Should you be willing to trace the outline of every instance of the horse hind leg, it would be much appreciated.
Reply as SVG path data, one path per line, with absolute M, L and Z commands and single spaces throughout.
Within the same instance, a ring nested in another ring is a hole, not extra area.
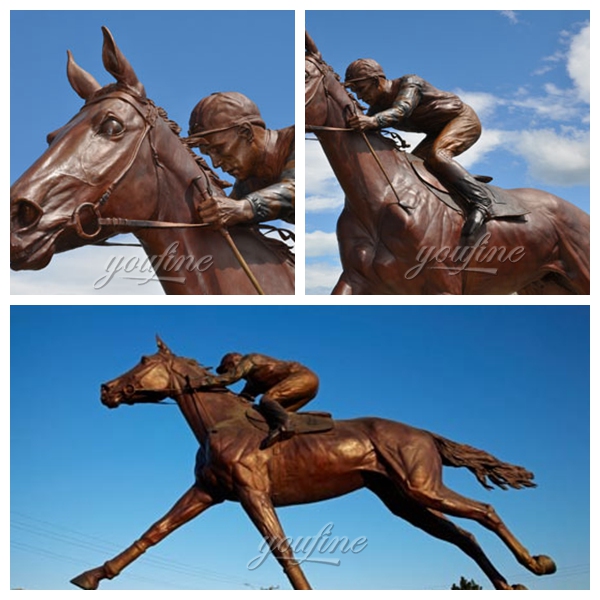
M 379 476 L 367 479 L 366 486 L 378 496 L 393 514 L 403 519 L 432 536 L 443 541 L 453 544 L 474 560 L 490 580 L 495 589 L 527 589 L 519 585 L 511 586 L 492 564 L 479 545 L 475 537 L 469 532 L 461 528 L 446 518 L 440 513 L 427 508 L 404 496 L 393 482 Z
M 213 498 L 196 486 L 192 486 L 177 502 L 165 516 L 154 524 L 135 542 L 125 550 L 99 567 L 87 571 L 72 579 L 71 583 L 82 589 L 89 590 L 97 589 L 100 581 L 104 579 L 113 579 L 127 566 L 142 555 L 149 547 L 158 543 L 174 530 L 198 515 L 205 510 L 216 503 Z
M 496 513 L 492 506 L 465 497 L 446 487 L 442 481 L 442 469 L 441 460 L 435 446 L 424 443 L 414 445 L 410 456 L 403 456 L 402 464 L 397 460 L 395 455 L 387 449 L 378 447 L 378 451 L 386 453 L 381 456 L 393 470 L 389 474 L 405 495 L 427 508 L 449 515 L 474 520 L 497 535 L 511 551 L 519 563 L 536 575 L 552 574 L 557 570 L 552 558 L 544 555 L 532 556 L 510 531 Z

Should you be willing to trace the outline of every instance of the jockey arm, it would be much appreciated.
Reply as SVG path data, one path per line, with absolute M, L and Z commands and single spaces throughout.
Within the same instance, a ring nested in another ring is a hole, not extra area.
M 203 385 L 209 387 L 223 385 L 227 386 L 237 382 L 249 375 L 255 367 L 251 355 L 242 358 L 239 362 L 236 367 L 220 375 L 215 376 L 211 375 L 207 376 L 204 380 Z
M 271 185 L 248 194 L 244 194 L 243 185 L 235 185 L 230 198 L 239 198 L 248 201 L 252 207 L 253 217 L 250 222 L 256 223 L 280 219 L 290 223 L 294 223 L 295 217 L 295 153 L 293 149 L 287 158 L 286 163 L 278 181 Z
M 422 92 L 418 77 L 412 76 L 407 76 L 404 80 L 390 108 L 386 110 L 372 114 L 369 110 L 369 115 L 373 117 L 377 123 L 377 128 L 380 129 L 388 127 L 393 127 L 397 129 L 401 129 L 402 121 L 410 116 L 413 111 L 421 101 Z

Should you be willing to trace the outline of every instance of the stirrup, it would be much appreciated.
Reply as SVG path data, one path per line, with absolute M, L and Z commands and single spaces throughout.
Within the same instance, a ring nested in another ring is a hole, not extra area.
M 487 208 L 481 205 L 476 205 L 470 212 L 462 228 L 461 237 L 468 238 L 475 234 L 483 225 L 489 216 Z
M 286 440 L 292 437 L 295 433 L 294 431 L 283 427 L 278 427 L 280 428 L 270 430 L 266 438 L 261 442 L 260 449 L 266 449 L 278 442 Z

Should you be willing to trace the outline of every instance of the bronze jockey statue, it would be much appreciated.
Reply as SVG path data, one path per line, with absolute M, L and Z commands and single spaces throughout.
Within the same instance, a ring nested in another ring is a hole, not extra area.
M 261 448 L 267 448 L 276 442 L 293 436 L 294 432 L 290 424 L 289 411 L 295 412 L 305 405 L 317 395 L 319 380 L 316 374 L 298 362 L 278 360 L 261 354 L 253 353 L 245 355 L 234 352 L 225 355 L 216 370 L 219 375 L 206 378 L 202 385 L 229 385 L 243 379 L 247 382 L 240 394 L 253 400 L 261 393 L 260 409 L 270 428 L 268 436 L 261 444 Z
M 202 153 L 209 155 L 215 168 L 221 168 L 236 179 L 232 192 L 229 197 L 224 197 L 205 202 L 197 209 L 202 221 L 221 226 L 256 223 L 278 219 L 294 224 L 295 196 L 295 127 L 291 126 L 280 130 L 268 130 L 256 104 L 242 94 L 235 92 L 219 92 L 204 98 L 196 105 L 190 117 L 189 138 L 190 145 L 198 147 Z
M 464 237 L 475 234 L 487 218 L 491 197 L 484 184 L 478 181 L 453 158 L 463 153 L 477 141 L 481 134 L 481 124 L 474 110 L 454 94 L 437 89 L 423 79 L 415 75 L 408 75 L 392 80 L 386 79 L 382 67 L 373 59 L 358 59 L 349 65 L 346 71 L 344 85 L 354 92 L 358 98 L 370 104 L 367 115 L 358 114 L 348 117 L 348 126 L 362 131 L 392 127 L 399 130 L 427 134 L 412 153 L 423 159 L 428 167 L 438 176 L 443 183 L 458 193 L 468 203 L 470 210 L 462 231 Z

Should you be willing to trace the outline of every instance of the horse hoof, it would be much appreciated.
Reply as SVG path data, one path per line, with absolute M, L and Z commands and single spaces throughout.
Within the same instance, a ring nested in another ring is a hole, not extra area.
M 529 589 L 525 586 L 521 584 L 516 584 L 511 586 L 511 589 L 516 590 L 527 590 Z
M 104 577 L 104 572 L 102 567 L 94 569 L 90 570 L 83 573 L 70 580 L 70 584 L 71 583 L 80 588 L 86 590 L 94 590 L 98 588 L 99 581 Z
M 534 556 L 533 558 L 537 566 L 536 573 L 540 575 L 551 574 L 556 572 L 556 565 L 552 559 L 548 556 L 544 555 L 540 555 L 538 556 Z

